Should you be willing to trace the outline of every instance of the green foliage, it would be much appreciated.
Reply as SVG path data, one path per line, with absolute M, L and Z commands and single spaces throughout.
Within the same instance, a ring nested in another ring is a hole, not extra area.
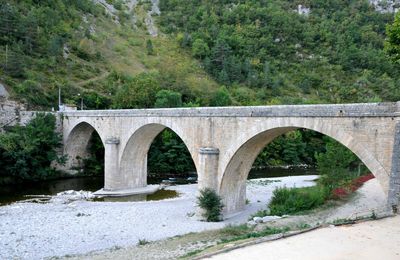
M 316 161 L 314 155 L 324 151 L 324 141 L 322 138 L 323 135 L 315 131 L 304 129 L 289 132 L 283 135 L 278 137 L 268 144 L 258 156 L 253 166 L 260 167 L 267 165 L 275 166 L 280 165 L 298 165 L 300 164 L 315 165 Z
M 138 244 L 139 245 L 145 245 L 150 243 L 148 240 L 144 239 L 139 239 Z
M 49 103 L 51 97 L 46 93 L 43 93 L 43 90 L 41 84 L 33 80 L 26 80 L 21 83 L 21 84 L 17 85 L 15 90 L 18 95 L 19 96 L 27 102 L 39 105 L 45 105 Z
M 181 139 L 172 130 L 166 129 L 160 134 L 156 137 L 151 146 L 149 150 L 148 157 L 148 166 L 150 173 L 155 173 L 159 175 L 167 173 L 176 173 L 180 174 L 189 172 L 196 171 L 194 163 L 189 152 L 187 148 Z
M 362 164 L 360 161 L 350 150 L 331 138 L 324 138 L 327 140 L 326 145 L 326 151 L 323 153 L 316 153 L 315 157 L 317 161 L 317 169 L 321 177 L 319 181 L 323 186 L 328 188 L 329 190 L 333 190 L 334 188 L 344 186 L 353 179 L 358 173 L 354 172 L 355 168 Z
M 323 204 L 328 197 L 328 194 L 325 188 L 321 186 L 312 186 L 314 187 L 298 188 L 278 188 L 274 190 L 272 199 L 269 205 L 270 213 L 272 215 L 276 215 L 281 216 L 287 214 L 292 214 L 304 211 L 313 209 Z
M 203 58 L 207 56 L 209 52 L 210 51 L 208 46 L 206 42 L 205 42 L 201 39 L 197 39 L 193 42 L 192 49 L 192 55 L 198 58 Z
M 223 206 L 221 197 L 213 190 L 208 188 L 205 188 L 200 190 L 200 194 L 197 198 L 197 203 L 199 207 L 203 210 L 204 210 L 203 216 L 207 222 L 214 222 L 221 221 L 221 212 L 224 206 Z
M 83 173 L 86 175 L 91 176 L 96 175 L 100 175 L 104 174 L 104 146 L 99 135 L 98 135 L 96 131 L 94 131 L 89 141 L 88 151 L 90 155 L 90 157 L 83 160 Z
M 153 44 L 151 40 L 152 39 L 148 39 L 146 42 L 146 46 L 147 54 L 150 55 L 154 55 L 154 49 Z
M 216 92 L 214 96 L 211 100 L 210 105 L 213 106 L 228 106 L 232 105 L 232 101 L 229 93 L 226 87 L 220 87 Z
M 381 86 L 379 78 L 385 74 L 395 84 L 399 85 L 398 65 L 393 64 L 387 59 L 383 50 L 385 35 L 385 25 L 393 20 L 393 15 L 381 13 L 374 10 L 367 1 L 360 0 L 345 2 L 338 0 L 328 1 L 311 1 L 302 4 L 312 9 L 309 15 L 300 15 L 294 11 L 299 3 L 295 1 L 261 1 L 249 0 L 232 2 L 226 1 L 203 1 L 189 0 L 184 3 L 174 0 L 160 1 L 161 16 L 160 22 L 164 31 L 168 33 L 175 33 L 180 46 L 189 50 L 200 60 L 208 73 L 221 84 L 226 85 L 230 91 L 234 86 L 249 87 L 246 92 L 260 88 L 263 95 L 251 98 L 252 103 L 257 100 L 265 104 L 272 99 L 279 99 L 281 103 L 329 102 L 333 103 L 344 102 L 360 102 L 380 99 L 385 101 L 395 99 L 385 93 L 387 89 Z M 397 21 L 393 26 L 389 26 L 387 31 L 390 38 L 387 49 L 389 53 L 396 53 L 396 49 Z M 365 86 L 359 86 L 359 80 L 365 72 L 370 73 L 373 77 Z M 250 103 L 237 102 L 243 106 Z
M 157 108 L 171 108 L 182 107 L 182 96 L 179 92 L 175 92 L 170 90 L 162 90 L 156 93 L 156 101 L 154 107 Z
M 126 78 L 124 83 L 120 86 L 116 93 L 113 103 L 113 108 L 146 108 L 153 107 L 156 100 L 156 94 L 159 88 L 158 73 L 142 73 L 130 78 Z
M 55 116 L 50 114 L 37 114 L 35 118 L 26 126 L 18 126 L 12 127 L 5 132 L 0 134 L 0 176 L 5 177 L 10 177 L 16 181 L 20 182 L 25 181 L 34 181 L 46 179 L 55 174 L 55 170 L 50 166 L 53 161 L 63 162 L 57 155 L 56 149 L 60 147 L 61 137 L 55 131 Z
M 235 236 L 228 238 L 223 238 L 221 239 L 221 243 L 228 243 L 236 241 L 241 240 L 252 238 L 256 238 L 263 237 L 276 234 L 284 233 L 290 231 L 290 228 L 286 227 L 277 228 L 275 227 L 268 227 L 268 226 L 263 229 L 259 231 L 257 231 L 245 232 L 244 234 Z
M 400 13 L 397 13 L 397 14 L 393 23 L 386 26 L 386 30 L 387 38 L 385 44 L 385 50 L 391 57 L 394 62 L 400 63 Z

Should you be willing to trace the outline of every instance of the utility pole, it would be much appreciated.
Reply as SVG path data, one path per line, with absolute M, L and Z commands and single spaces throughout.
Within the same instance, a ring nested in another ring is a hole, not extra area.
M 79 96 L 81 100 L 80 104 L 81 102 L 80 107 L 82 111 L 83 109 L 83 94 L 82 97 L 80 93 L 78 93 L 78 97 Z
M 61 109 L 61 87 L 59 87 L 58 92 L 58 102 L 59 112 Z
M 5 67 L 7 70 L 8 60 L 8 44 L 6 44 L 5 51 Z

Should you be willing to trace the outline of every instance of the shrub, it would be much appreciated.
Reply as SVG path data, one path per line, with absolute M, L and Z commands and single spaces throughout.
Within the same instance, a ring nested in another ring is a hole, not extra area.
M 159 108 L 168 108 L 181 107 L 182 105 L 182 97 L 181 93 L 169 90 L 162 90 L 157 92 L 156 97 L 156 101 L 154 107 Z
M 58 157 L 56 149 L 60 147 L 61 137 L 55 131 L 55 123 L 56 119 L 54 115 L 48 114 L 38 114 L 30 123 L 25 126 L 15 126 L 11 128 L 5 133 L 0 133 L 0 177 L 10 177 L 17 181 L 30 181 L 47 179 L 56 172 L 51 166 L 51 163 L 56 160 L 62 164 L 62 158 Z
M 328 193 L 324 187 L 318 186 L 313 187 L 299 188 L 287 188 L 285 187 L 274 190 L 272 199 L 269 205 L 271 215 L 277 215 L 292 214 L 307 210 L 313 209 L 323 204 L 327 198 Z
M 223 206 L 221 198 L 214 190 L 207 188 L 203 188 L 205 189 L 200 190 L 200 194 L 197 198 L 198 202 L 197 203 L 200 208 L 204 210 L 203 217 L 209 222 L 216 222 L 221 220 L 221 212 L 223 208 Z

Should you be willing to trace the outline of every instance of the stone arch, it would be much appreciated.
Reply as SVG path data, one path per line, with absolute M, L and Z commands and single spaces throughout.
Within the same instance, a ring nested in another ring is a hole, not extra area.
M 76 167 L 82 167 L 82 159 L 86 158 L 90 155 L 88 150 L 90 138 L 95 131 L 100 137 L 104 147 L 104 141 L 102 137 L 98 131 L 90 123 L 82 121 L 78 123 L 74 126 L 72 128 L 64 142 L 65 146 L 64 147 L 64 153 L 67 157 L 67 161 L 65 167 L 68 171 Z
M 184 138 L 179 132 L 174 130 L 174 129 L 163 124 L 155 123 L 151 123 L 140 127 L 130 136 L 123 150 L 119 165 L 119 171 L 121 178 L 121 183 L 124 189 L 129 189 L 141 187 L 145 187 L 147 184 L 147 158 L 150 147 L 154 140 L 164 129 L 168 128 L 180 137 L 188 149 L 197 170 L 197 163 L 193 155 L 193 148 Z
M 266 145 L 272 141 L 277 137 L 287 132 L 302 128 L 319 132 L 336 140 L 352 151 L 366 166 L 375 176 L 382 186 L 384 191 L 387 191 L 389 176 L 385 170 L 372 154 L 359 143 L 352 136 L 337 128 L 329 127 L 317 127 L 307 124 L 288 124 L 283 124 L 261 130 L 252 135 L 244 141 L 231 157 L 227 165 L 224 169 L 219 179 L 219 192 L 223 199 L 225 207 L 224 210 L 227 215 L 240 211 L 245 207 L 246 191 L 246 181 L 251 168 L 258 155 Z

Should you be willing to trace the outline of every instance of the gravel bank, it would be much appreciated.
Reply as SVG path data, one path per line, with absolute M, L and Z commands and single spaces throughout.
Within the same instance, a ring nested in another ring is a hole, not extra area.
M 66 203 L 65 200 L 53 199 L 48 204 L 28 203 L 16 203 L 6 206 L 0 207 L 0 259 L 41 259 L 49 257 L 82 254 L 99 250 L 136 245 L 140 239 L 151 241 L 188 233 L 220 228 L 230 223 L 239 223 L 246 222 L 250 214 L 264 207 L 270 199 L 272 192 L 277 186 L 299 187 L 315 185 L 313 181 L 318 176 L 293 176 L 295 177 L 271 178 L 267 182 L 263 179 L 251 180 L 247 188 L 247 195 L 250 202 L 245 211 L 223 222 L 217 223 L 198 222 L 192 214 L 195 210 L 195 200 L 197 185 L 190 185 L 174 186 L 167 188 L 178 191 L 181 195 L 177 198 L 159 201 L 137 202 L 95 202 L 80 200 Z

